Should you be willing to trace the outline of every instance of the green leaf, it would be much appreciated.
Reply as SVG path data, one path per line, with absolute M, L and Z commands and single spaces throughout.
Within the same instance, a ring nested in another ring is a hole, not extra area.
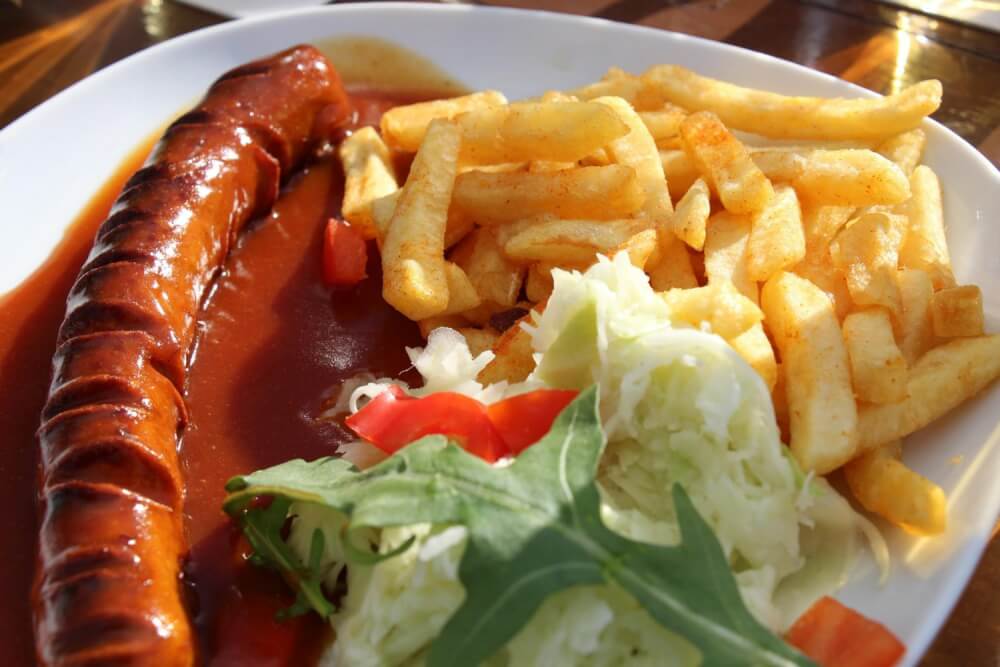
M 671 489 L 681 529 L 681 544 L 665 547 L 632 541 L 606 528 L 600 516 L 600 495 L 593 478 L 605 443 L 599 419 L 596 387 L 585 391 L 559 415 L 550 432 L 507 467 L 493 467 L 439 436 L 425 437 L 363 473 L 342 461 L 325 459 L 312 463 L 294 461 L 231 480 L 225 510 L 241 517 L 254 498 L 264 496 L 323 504 L 346 514 L 353 530 L 420 523 L 461 524 L 468 529 L 468 539 L 458 572 L 467 596 L 430 647 L 427 665 L 478 664 L 490 657 L 516 634 L 550 595 L 575 585 L 613 583 L 631 593 L 656 621 L 687 638 L 701 650 L 706 665 L 808 665 L 812 663 L 757 622 L 745 607 L 720 544 L 679 485 Z

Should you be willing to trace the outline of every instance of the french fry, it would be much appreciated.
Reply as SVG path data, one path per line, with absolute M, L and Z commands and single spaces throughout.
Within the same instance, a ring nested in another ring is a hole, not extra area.
M 672 228 L 675 234 L 692 248 L 699 251 L 703 249 L 705 241 L 707 223 L 711 210 L 709 188 L 705 181 L 699 178 L 691 186 L 678 203 L 672 219 Z
M 776 272 L 793 267 L 805 257 L 806 248 L 799 204 L 794 189 L 786 185 L 780 185 L 775 188 L 773 197 L 763 208 L 751 216 L 751 229 L 747 244 L 747 263 L 746 270 L 750 279 L 759 282 L 765 281 Z
M 475 110 L 505 105 L 507 101 L 503 94 L 497 91 L 488 90 L 464 96 L 400 106 L 390 109 L 382 115 L 380 125 L 382 137 L 390 147 L 403 152 L 415 152 L 419 147 L 430 123 L 436 119 L 451 119 L 460 114 Z
M 383 242 L 402 190 L 400 189 L 372 201 L 370 209 L 376 238 L 379 242 Z M 445 248 L 450 248 L 463 239 L 474 228 L 474 221 L 468 217 L 449 213 L 444 242 Z
M 397 203 L 382 246 L 383 296 L 388 303 L 412 320 L 419 320 L 442 313 L 447 307 L 449 298 L 444 255 L 444 241 L 461 137 L 457 126 L 450 121 L 435 120 L 431 124 L 413 162 L 407 182 Z
M 583 265 L 592 262 L 598 253 L 607 255 L 623 245 L 634 235 L 650 227 L 646 221 L 628 220 L 594 221 L 587 220 L 540 220 L 526 226 L 505 241 L 502 252 L 510 259 L 521 262 L 539 261 L 557 264 Z
M 830 301 L 822 291 L 810 282 L 792 273 L 782 272 L 772 277 L 764 286 L 761 296 L 761 307 L 784 368 L 790 432 L 790 448 L 801 467 L 823 475 L 854 457 L 857 442 L 858 416 L 851 384 L 847 353 L 839 324 Z
M 525 290 L 528 300 L 534 303 L 546 301 L 551 294 L 553 289 L 553 280 L 551 274 L 553 264 L 535 263 L 530 266 L 528 270 L 525 282 Z
M 637 114 L 627 102 L 618 97 L 601 97 L 594 101 L 612 110 L 623 124 L 629 128 L 628 133 L 610 142 L 605 149 L 613 161 L 633 168 L 644 195 L 644 202 L 641 209 L 644 216 L 658 227 L 666 224 L 673 209 L 668 187 L 657 148 L 653 139 Z
M 370 127 L 364 127 L 355 132 L 341 143 L 338 149 L 338 154 L 344 170 L 345 180 L 342 210 L 345 219 L 360 230 L 364 238 L 374 238 L 378 235 L 372 213 L 372 202 L 376 199 L 397 191 L 398 187 L 389 150 L 374 129 Z
M 619 164 L 614 164 L 602 167 L 585 167 L 548 173 L 492 173 L 472 171 L 457 176 L 453 197 L 453 207 L 463 215 L 485 226 L 499 224 L 546 214 L 565 219 L 589 217 L 596 220 L 630 217 L 643 203 L 644 195 L 633 168 Z
M 495 357 L 478 375 L 477 380 L 484 384 L 491 384 L 503 381 L 511 383 L 524 381 L 535 368 L 535 364 L 530 334 L 520 325 L 524 322 L 532 322 L 531 313 L 506 330 L 498 339 L 493 349 Z
M 922 129 L 918 128 L 890 137 L 875 148 L 878 152 L 895 163 L 901 170 L 908 179 L 921 160 L 926 144 L 926 134 Z
M 803 196 L 815 201 L 833 205 L 846 206 L 891 205 L 903 202 L 910 197 L 910 187 L 906 176 L 901 169 L 888 159 L 873 151 L 858 149 L 819 150 L 809 153 L 802 173 L 793 181 L 793 185 Z
M 921 535 L 935 535 L 944 532 L 947 522 L 946 496 L 940 487 L 907 467 L 900 461 L 901 445 L 898 440 L 873 449 L 844 466 L 844 477 L 853 495 L 864 508 L 911 532 Z
M 792 183 L 801 177 L 806 168 L 808 158 L 801 151 L 772 147 L 756 148 L 750 150 L 751 157 L 756 166 L 762 171 L 767 178 L 773 182 L 781 182 Z
M 563 94 L 575 97 L 580 100 L 589 101 L 601 97 L 613 96 L 623 98 L 634 106 L 642 91 L 643 84 L 639 77 L 628 74 L 616 68 L 612 68 L 601 80 L 578 88 L 567 91 Z
M 460 315 L 453 314 L 451 315 L 439 315 L 426 318 L 417 322 L 422 337 L 426 340 L 429 336 L 430 332 L 438 328 L 445 327 L 454 329 L 458 329 L 468 325 L 468 321 Z
M 899 216 L 882 213 L 868 213 L 850 222 L 837 236 L 829 248 L 833 263 L 844 275 L 852 299 L 857 305 L 886 307 L 897 318 L 901 312 L 901 300 L 897 272 L 899 249 L 905 230 L 905 219 Z
M 842 273 L 834 267 L 828 252 L 823 252 L 813 256 L 809 256 L 793 268 L 794 273 L 810 281 L 825 293 L 833 305 L 836 316 L 841 322 L 855 306 Z
M 650 278 L 650 283 L 654 290 L 663 291 L 673 288 L 693 288 L 699 285 L 692 268 L 691 259 L 685 244 L 668 229 L 661 229 L 658 233 L 657 257 L 649 259 L 646 270 Z
M 843 226 L 848 222 L 855 207 L 819 204 L 807 199 L 801 199 L 801 205 L 802 221 L 807 257 L 825 255 L 830 243 Z
M 705 286 L 686 289 L 673 288 L 661 293 L 661 296 L 670 309 L 672 320 L 685 322 L 697 328 L 704 323 L 708 325 L 711 331 L 728 340 L 735 338 L 760 322 L 764 316 L 758 306 L 744 296 L 730 282 L 719 282 Z
M 902 314 L 899 319 L 898 334 L 899 346 L 908 365 L 912 366 L 928 350 L 933 347 L 936 341 L 933 329 L 931 310 L 931 302 L 933 295 L 933 287 L 930 277 L 926 272 L 916 269 L 902 269 L 897 274 L 901 298 Z
M 771 391 L 772 401 L 775 412 L 775 418 L 781 434 L 782 442 L 786 443 L 790 441 L 789 415 L 788 408 L 785 375 L 783 365 L 779 363 L 776 366 L 775 383 Z
M 678 149 L 660 149 L 659 156 L 668 187 L 668 192 L 673 200 L 680 200 L 687 191 L 701 176 L 696 165 L 684 150 Z
M 1000 374 L 1000 335 L 955 339 L 928 351 L 910 369 L 907 384 L 907 398 L 898 403 L 862 406 L 859 412 L 860 451 L 867 451 L 881 444 L 903 438 L 937 419 L 981 391 Z
M 519 103 L 467 112 L 456 116 L 462 135 L 461 161 L 468 164 L 506 163 L 536 160 L 577 161 L 629 133 L 629 128 L 615 113 L 603 105 L 587 102 Z
M 984 315 L 981 288 L 973 285 L 945 288 L 933 294 L 931 301 L 931 312 L 934 335 L 942 338 L 981 336 L 984 332 Z
M 907 363 L 895 341 L 892 324 L 887 311 L 879 307 L 850 313 L 843 321 L 843 334 L 848 352 L 855 396 L 860 400 L 879 404 L 896 402 L 905 399 L 906 392 Z
M 441 315 L 449 315 L 458 314 L 478 307 L 481 303 L 481 299 L 469 277 L 463 269 L 453 262 L 446 262 L 445 269 L 448 292 L 448 303 Z
M 493 232 L 487 229 L 477 229 L 464 239 L 451 254 L 451 260 L 464 270 L 477 293 L 483 301 L 503 307 L 513 307 L 517 301 L 525 274 L 525 268 L 509 260 L 504 254 Z
M 934 112 L 940 105 L 942 90 L 940 82 L 933 80 L 923 81 L 888 97 L 851 99 L 834 98 L 790 97 L 771 92 L 746 88 L 701 76 L 678 65 L 659 65 L 652 68 L 642 75 L 643 82 L 660 93 L 665 100 L 688 110 L 713 112 L 730 128 L 779 139 L 835 140 L 882 139 L 916 128 L 924 118 Z
M 759 300 L 757 283 L 751 279 L 747 270 L 747 247 L 751 229 L 750 218 L 723 211 L 712 216 L 708 222 L 704 247 L 704 257 L 705 271 L 708 282 L 725 281 L 732 282 L 737 289 L 755 303 Z
M 527 172 L 532 174 L 558 172 L 568 170 L 578 166 L 577 162 L 564 162 L 544 160 L 537 160 L 529 162 Z
M 641 111 L 639 115 L 644 124 L 658 146 L 670 140 L 676 139 L 679 134 L 680 124 L 688 114 L 685 110 L 673 105 L 667 105 L 660 109 L 653 111 Z
M 491 351 L 496 344 L 499 338 L 499 334 L 490 329 L 486 329 L 470 327 L 463 327 L 457 329 L 465 338 L 471 354 L 474 358 L 486 351 Z
M 940 184 L 936 175 L 929 167 L 921 165 L 914 169 L 910 179 L 911 197 L 906 206 L 906 210 L 909 220 L 905 241 L 900 251 L 899 260 L 901 267 L 920 269 L 928 273 L 936 290 L 955 285 L 944 229 Z
M 776 385 L 778 371 L 774 351 L 760 321 L 728 341 L 733 348 L 761 377 L 765 383 L 769 391 L 773 391 Z
M 650 258 L 658 249 L 658 231 L 649 227 L 634 234 L 622 244 L 611 251 L 608 256 L 613 257 L 620 252 L 626 252 L 632 264 L 638 268 L 644 269 Z
M 764 208 L 773 195 L 772 185 L 751 158 L 746 148 L 726 128 L 714 114 L 701 112 L 689 116 L 681 123 L 680 134 L 684 150 L 693 160 L 699 172 L 711 184 L 726 209 L 734 213 L 751 214 Z

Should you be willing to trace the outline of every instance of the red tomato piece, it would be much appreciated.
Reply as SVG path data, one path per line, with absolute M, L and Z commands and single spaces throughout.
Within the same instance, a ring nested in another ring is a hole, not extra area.
M 843 605 L 830 597 L 823 597 L 795 622 L 786 637 L 787 641 L 824 667 L 892 667 L 905 653 L 905 646 L 884 626 Z
M 358 231 L 346 222 L 332 217 L 328 222 L 324 233 L 323 248 L 323 279 L 326 284 L 334 286 L 353 286 L 366 277 L 367 252 L 366 242 Z
M 346 423 L 356 434 L 389 454 L 426 435 L 435 434 L 445 435 L 459 442 L 463 448 L 489 462 L 493 462 L 507 454 L 507 449 L 487 415 L 486 407 L 475 399 L 452 392 L 441 392 L 418 398 L 410 397 L 397 387 L 392 387 L 376 397 L 355 414 L 347 418 Z
M 515 455 L 539 441 L 550 429 L 555 419 L 578 394 L 575 390 L 542 389 L 505 399 L 487 407 L 488 416 L 509 449 Z

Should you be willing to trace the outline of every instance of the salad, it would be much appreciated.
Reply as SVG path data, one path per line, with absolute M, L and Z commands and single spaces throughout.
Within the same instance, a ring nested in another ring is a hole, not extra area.
M 887 630 L 826 598 L 846 581 L 860 549 L 869 547 L 885 572 L 888 552 L 878 532 L 822 478 L 803 473 L 781 442 L 769 391 L 759 375 L 717 334 L 673 317 L 669 302 L 651 288 L 646 274 L 621 253 L 582 272 L 554 270 L 552 297 L 521 326 L 530 333 L 536 368 L 523 382 L 482 384 L 476 378 L 493 357 L 489 351 L 473 356 L 461 334 L 445 327 L 432 331 L 425 348 L 407 350 L 424 384 L 413 388 L 391 378 L 348 387 L 346 423 L 360 438 L 343 448 L 342 457 L 308 462 L 296 460 L 230 480 L 225 509 L 239 521 L 259 564 L 278 569 L 298 595 L 290 613 L 320 613 L 337 633 L 321 658 L 322 665 L 583 665 L 812 664 L 806 654 L 828 665 L 852 650 L 852 664 L 893 664 L 904 648 Z

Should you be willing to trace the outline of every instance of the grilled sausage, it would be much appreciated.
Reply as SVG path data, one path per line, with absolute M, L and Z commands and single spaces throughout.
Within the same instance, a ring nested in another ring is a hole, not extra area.
M 182 518 L 184 486 L 177 455 L 177 439 L 186 421 L 183 393 L 187 360 L 195 339 L 197 313 L 214 277 L 244 224 L 271 208 L 283 178 L 334 134 L 350 108 L 336 71 L 315 48 L 301 46 L 233 70 L 215 82 L 199 105 L 168 128 L 147 165 L 131 178 L 98 233 L 91 252 L 69 296 L 53 365 L 53 378 L 39 433 L 42 457 L 39 565 L 35 584 L 36 638 L 39 661 L 45 665 L 191 665 L 197 656 L 181 596 L 180 565 L 186 550 Z

